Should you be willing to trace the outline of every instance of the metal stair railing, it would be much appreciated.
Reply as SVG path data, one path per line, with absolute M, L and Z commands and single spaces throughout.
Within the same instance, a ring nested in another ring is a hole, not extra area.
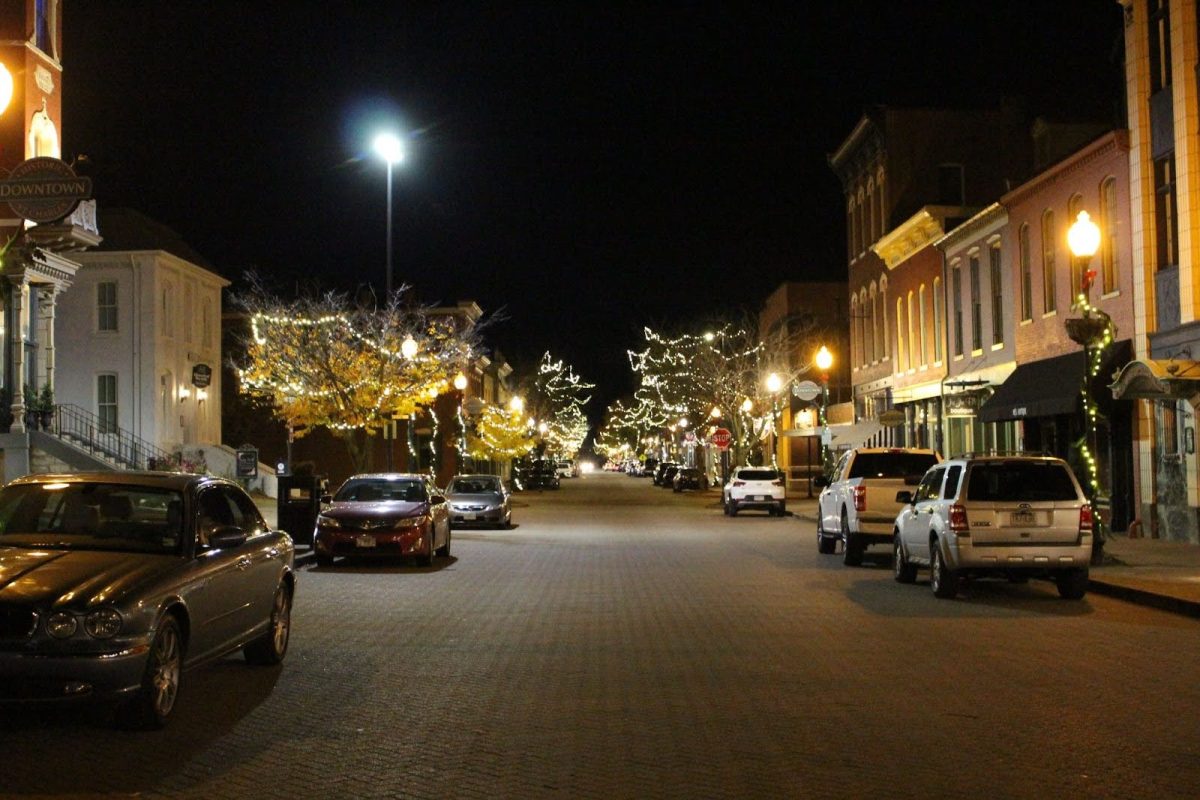
M 54 407 L 48 426 L 43 425 L 43 429 L 61 439 L 75 444 L 95 454 L 100 454 L 126 469 L 141 470 L 152 469 L 156 465 L 173 463 L 171 455 L 160 448 L 118 427 L 107 425 L 98 415 L 72 404 L 59 404 Z

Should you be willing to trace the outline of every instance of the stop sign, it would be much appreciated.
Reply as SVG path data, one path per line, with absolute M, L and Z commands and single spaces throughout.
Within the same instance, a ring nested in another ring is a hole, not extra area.
M 721 450 L 727 450 L 731 444 L 732 438 L 731 432 L 727 429 L 723 428 L 719 428 L 710 435 L 710 442 L 715 446 Z

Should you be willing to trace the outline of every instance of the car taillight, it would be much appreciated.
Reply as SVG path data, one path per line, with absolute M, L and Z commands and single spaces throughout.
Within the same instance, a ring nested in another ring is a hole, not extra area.
M 1090 505 L 1086 504 L 1080 507 L 1079 522 L 1079 533 L 1081 536 L 1085 534 L 1091 534 L 1093 530 L 1093 511 Z
M 776 480 L 772 481 L 772 485 L 777 486 L 784 486 L 784 482 L 781 478 Z
M 960 535 L 969 535 L 969 526 L 966 509 L 963 505 L 955 504 L 949 508 L 949 522 L 950 530 Z
M 862 485 L 854 487 L 854 505 L 857 512 L 863 512 L 866 508 L 866 493 L 867 487 Z
M 742 487 L 746 485 L 744 481 L 739 481 L 736 480 L 731 484 L 735 487 Z

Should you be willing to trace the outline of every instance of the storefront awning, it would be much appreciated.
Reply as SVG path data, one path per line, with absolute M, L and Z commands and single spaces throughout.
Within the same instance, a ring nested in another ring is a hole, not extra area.
M 1019 365 L 998 389 L 980 408 L 978 417 L 981 422 L 994 422 L 1074 413 L 1077 409 L 1085 367 L 1085 353 L 1080 350 L 1063 355 Z
M 830 439 L 830 447 L 837 449 L 845 449 L 859 446 L 881 431 L 883 426 L 877 421 L 871 420 L 845 425 L 829 425 Z
M 1188 360 L 1166 360 L 1142 359 L 1131 361 L 1122 367 L 1110 388 L 1115 399 L 1189 399 L 1200 393 L 1200 362 Z

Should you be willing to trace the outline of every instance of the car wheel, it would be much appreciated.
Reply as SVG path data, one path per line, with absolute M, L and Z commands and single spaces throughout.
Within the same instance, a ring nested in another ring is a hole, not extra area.
M 843 549 L 843 563 L 847 566 L 861 566 L 864 548 L 858 536 L 851 531 L 849 527 L 847 511 L 843 509 L 841 517 L 841 533 L 844 544 Z
M 444 545 L 436 550 L 436 555 L 443 558 L 447 558 L 450 554 L 452 534 L 452 529 L 448 527 L 446 534 L 446 540 Z
M 778 516 L 783 517 L 787 515 L 786 508 L 786 502 L 781 502 L 778 507 L 778 511 L 777 512 Z
M 822 521 L 820 517 L 820 510 L 818 507 L 817 534 L 818 553 L 823 554 L 834 554 L 836 547 L 836 539 L 825 534 Z
M 141 685 L 125 709 L 123 722 L 129 727 L 141 729 L 156 729 L 164 727 L 176 703 L 181 680 L 183 643 L 179 626 L 174 616 L 167 615 L 162 620 L 150 647 Z
M 316 565 L 321 568 L 325 568 L 333 566 L 334 558 L 328 555 L 316 554 L 315 559 Z
M 737 516 L 738 512 L 738 508 L 736 502 L 731 499 L 729 505 L 729 513 L 731 517 Z
M 893 565 L 894 569 L 894 577 L 897 582 L 909 584 L 915 582 L 917 571 L 916 566 L 910 563 L 906 558 L 898 531 L 894 536 L 894 561 Z
M 431 529 L 428 541 L 426 553 L 422 554 L 417 557 L 417 562 L 419 566 L 428 567 L 433 565 L 435 554 L 435 548 L 434 533 Z
M 946 599 L 955 597 L 958 589 L 958 578 L 954 571 L 946 566 L 938 544 L 936 540 L 931 543 L 930 585 L 935 597 Z
M 1088 568 L 1065 570 L 1056 574 L 1056 583 L 1060 596 L 1065 599 L 1082 599 L 1086 593 L 1089 581 L 1089 572 Z
M 268 627 L 262 636 L 242 648 L 247 663 L 258 665 L 272 665 L 280 663 L 286 654 L 290 636 L 291 593 L 285 583 L 276 589 Z

